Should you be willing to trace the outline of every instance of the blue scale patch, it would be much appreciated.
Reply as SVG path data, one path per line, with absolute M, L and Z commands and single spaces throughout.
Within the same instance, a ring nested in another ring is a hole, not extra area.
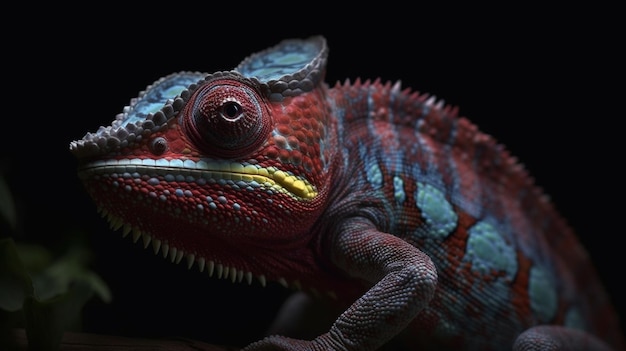
M 396 201 L 396 203 L 400 205 L 404 202 L 406 198 L 406 194 L 404 190 L 404 183 L 402 178 L 398 176 L 394 176 L 393 184 L 394 188 L 394 197 Z
M 507 281 L 513 280 L 518 268 L 515 250 L 513 246 L 506 242 L 503 236 L 494 226 L 487 222 L 483 221 L 479 221 L 467 231 L 469 236 L 467 243 L 466 253 L 463 260 L 471 262 L 473 270 L 485 275 L 489 275 L 492 271 L 505 272 Z
M 320 49 L 316 42 L 290 41 L 286 41 L 271 49 L 261 52 L 251 57 L 235 69 L 246 77 L 255 77 L 264 83 L 273 80 L 278 80 L 284 76 L 292 74 L 302 69 L 314 59 L 319 54 Z
M 529 284 L 528 290 L 531 308 L 534 314 L 538 318 L 540 322 L 548 322 L 553 318 L 557 310 L 558 302 L 557 293 L 551 276 L 542 268 L 538 266 L 533 266 L 530 271 Z
M 371 185 L 375 188 L 379 188 L 382 186 L 383 180 L 383 175 L 381 170 L 377 163 L 370 163 L 366 168 L 366 174 L 367 178 Z
M 367 146 L 360 142 L 358 146 L 360 156 L 363 161 L 365 170 L 366 178 L 369 183 L 374 189 L 378 189 L 382 187 L 383 183 L 383 175 L 382 171 L 379 166 L 376 159 L 368 149 Z
M 443 240 L 446 237 L 456 228 L 458 217 L 452 206 L 446 198 L 443 192 L 432 186 L 426 183 L 417 182 L 416 199 L 417 204 L 420 209 L 428 227 L 429 234 Z
M 132 108 L 127 114 L 126 119 L 122 122 L 122 126 L 144 120 L 149 114 L 158 112 L 164 105 L 168 99 L 173 99 L 177 96 L 190 85 L 196 83 L 206 76 L 202 73 L 192 73 L 190 72 L 171 75 L 160 81 L 153 84 Z

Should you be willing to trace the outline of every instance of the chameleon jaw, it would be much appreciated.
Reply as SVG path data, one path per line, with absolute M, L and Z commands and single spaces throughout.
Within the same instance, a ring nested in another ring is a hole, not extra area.
M 125 223 L 119 218 L 100 207 L 98 211 L 109 223 L 112 230 L 122 230 L 122 235 L 124 238 L 131 236 L 134 243 L 139 243 L 140 238 L 145 249 L 151 246 L 155 255 L 162 255 L 163 258 L 168 259 L 173 263 L 178 264 L 185 259 L 189 270 L 195 265 L 200 272 L 208 271 L 209 277 L 215 277 L 218 279 L 229 279 L 232 283 L 245 281 L 248 285 L 252 284 L 254 274 L 249 271 L 240 270 L 234 267 L 227 266 L 215 261 L 189 252 L 185 252 L 173 246 L 170 246 L 167 240 L 160 240 L 147 233 L 142 231 L 137 228 Z M 256 277 L 261 286 L 265 287 L 267 283 L 267 277 L 263 274 L 257 274 Z M 289 287 L 285 279 L 283 278 L 277 280 L 284 287 Z
M 166 178 L 173 175 L 191 177 L 198 183 L 216 182 L 221 180 L 242 181 L 254 186 L 263 186 L 278 192 L 288 194 L 300 200 L 312 200 L 318 195 L 318 191 L 307 179 L 273 167 L 261 167 L 257 165 L 207 159 L 200 159 L 199 161 L 174 159 L 136 159 L 126 159 L 99 161 L 92 162 L 82 167 L 80 171 L 87 177 L 93 174 L 114 173 L 130 173 L 137 172 L 151 175 L 155 173 Z
M 174 264 L 180 264 L 184 259 L 188 270 L 195 266 L 201 273 L 206 271 L 210 277 L 214 277 L 218 279 L 230 280 L 233 283 L 246 283 L 250 286 L 255 279 L 262 287 L 266 287 L 268 282 L 272 281 L 277 283 L 286 288 L 297 290 L 306 290 L 318 297 L 323 295 L 337 301 L 337 294 L 333 291 L 329 290 L 324 292 L 318 290 L 313 287 L 303 286 L 299 280 L 293 280 L 290 282 L 285 278 L 280 276 L 276 277 L 260 273 L 254 273 L 248 270 L 240 269 L 234 266 L 226 265 L 206 257 L 182 250 L 170 245 L 167 240 L 160 240 L 145 232 L 129 224 L 123 222 L 121 218 L 117 217 L 102 207 L 98 207 L 98 211 L 102 217 L 107 220 L 112 230 L 116 231 L 122 230 L 122 238 L 131 237 L 133 243 L 142 245 L 144 249 L 148 249 L 151 245 L 154 255 L 160 255 Z
M 93 161 L 80 166 L 77 173 L 98 205 L 98 210 L 108 221 L 114 231 L 123 228 L 123 236 L 131 235 L 135 243 L 142 237 L 145 249 L 151 243 L 156 255 L 160 252 L 174 263 L 178 263 L 186 259 L 189 267 L 196 265 L 200 271 L 207 270 L 210 276 L 215 272 L 218 278 L 250 283 L 256 276 L 263 286 L 267 277 L 286 286 L 287 279 L 270 267 L 263 269 L 257 266 L 258 261 L 250 262 L 230 258 L 238 256 L 237 251 L 241 249 L 241 242 L 232 242 L 235 234 L 251 243 L 255 247 L 259 247 L 259 237 L 275 240 L 274 231 L 266 224 L 276 218 L 281 226 L 288 226 L 290 207 L 281 205 L 280 201 L 300 204 L 297 206 L 318 206 L 315 197 L 319 194 L 308 181 L 275 167 L 261 167 L 253 164 L 207 159 L 194 160 L 125 158 Z M 282 211 L 270 217 L 259 215 L 254 206 L 272 206 L 273 203 Z M 258 200 L 263 196 L 280 195 L 276 200 Z M 192 211 L 185 214 L 184 209 Z

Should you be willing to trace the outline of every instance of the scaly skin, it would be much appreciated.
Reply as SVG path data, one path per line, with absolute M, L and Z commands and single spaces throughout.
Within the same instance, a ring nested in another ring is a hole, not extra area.
M 289 40 L 247 58 L 232 71 L 209 74 L 184 72 L 165 77 L 148 87 L 111 125 L 71 143 L 70 149 L 80 160 L 79 174 L 93 200 L 114 226 L 177 263 L 185 258 L 189 265 L 233 281 L 272 280 L 294 288 L 329 293 L 344 310 L 329 331 L 310 341 L 274 335 L 248 346 L 245 350 L 374 350 L 388 344 L 409 349 L 503 350 L 577 349 L 624 350 L 624 340 L 608 298 L 576 236 L 522 168 L 506 150 L 451 108 L 435 102 L 433 98 L 378 81 L 326 85 L 323 81 L 328 50 L 322 36 L 304 40 Z

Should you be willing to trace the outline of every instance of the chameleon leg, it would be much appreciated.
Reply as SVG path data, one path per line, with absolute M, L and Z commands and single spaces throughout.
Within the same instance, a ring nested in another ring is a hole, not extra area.
M 565 350 L 578 351 L 576 350 L 605 351 L 611 351 L 612 349 L 602 341 L 591 335 L 583 331 L 560 326 L 538 326 L 529 329 L 519 335 L 514 344 L 513 351 L 526 351 L 545 350 L 550 351 Z
M 405 328 L 409 323 L 429 302 L 434 294 L 437 281 L 437 273 L 434 265 L 428 256 L 406 242 L 392 235 L 378 231 L 372 223 L 363 218 L 353 218 L 345 221 L 339 228 L 330 245 L 333 262 L 351 276 L 369 281 L 374 285 L 337 318 L 329 331 L 311 341 L 297 340 L 279 336 L 272 336 L 250 345 L 244 350 L 289 350 L 293 351 L 316 350 L 375 350 L 388 341 Z

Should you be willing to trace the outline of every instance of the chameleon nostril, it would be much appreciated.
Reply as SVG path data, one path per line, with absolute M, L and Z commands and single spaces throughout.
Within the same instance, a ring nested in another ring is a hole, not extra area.
M 150 142 L 150 151 L 156 155 L 160 155 L 164 153 L 168 148 L 168 144 L 166 139 L 162 137 L 157 137 Z

